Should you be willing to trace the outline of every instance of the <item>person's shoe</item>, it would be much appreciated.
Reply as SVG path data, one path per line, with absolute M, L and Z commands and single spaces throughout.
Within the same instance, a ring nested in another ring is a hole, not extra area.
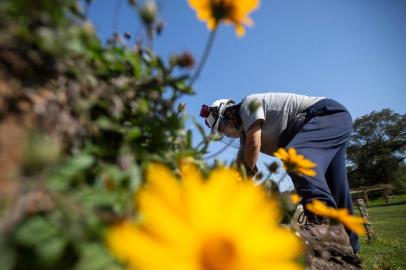
M 330 225 L 330 222 L 326 219 L 322 220 L 308 220 L 308 222 L 304 224 L 299 226 L 299 230 L 298 232 L 301 238 L 302 238 L 306 241 L 333 242 L 334 242 L 343 246 L 350 246 L 350 241 L 347 233 L 343 225 L 341 224 L 334 225 Z
M 331 224 L 327 218 L 307 216 L 307 222 L 304 224 L 299 226 L 297 233 L 300 238 L 302 238 L 306 245 L 306 251 L 305 261 L 311 270 L 329 269 L 336 270 L 346 269 L 353 270 L 358 270 L 362 268 L 360 260 L 354 253 L 350 243 L 349 237 L 343 225 L 341 224 Z

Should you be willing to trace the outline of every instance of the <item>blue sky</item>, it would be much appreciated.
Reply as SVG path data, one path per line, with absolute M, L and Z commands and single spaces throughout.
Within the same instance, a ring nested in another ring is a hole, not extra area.
M 220 27 L 209 58 L 199 80 L 195 84 L 196 95 L 184 98 L 189 114 L 197 116 L 202 103 L 210 103 L 217 98 L 232 98 L 237 101 L 249 94 L 263 92 L 291 92 L 308 95 L 333 98 L 346 106 L 354 118 L 384 108 L 390 108 L 399 113 L 406 114 L 406 0 L 262 0 L 259 9 L 252 14 L 255 25 L 247 30 L 244 38 L 237 38 L 233 27 L 224 25 Z M 160 16 L 166 23 L 165 31 L 154 43 L 155 50 L 165 58 L 171 54 L 187 50 L 193 53 L 198 60 L 204 49 L 209 33 L 205 24 L 197 20 L 194 12 L 189 7 L 186 0 L 157 0 L 161 10 Z M 89 14 L 101 39 L 105 40 L 113 33 L 112 18 L 116 0 L 95 0 Z M 120 6 L 116 29 L 121 33 L 128 31 L 135 35 L 140 27 L 138 19 L 128 6 L 126 0 L 120 0 L 124 3 Z M 232 148 L 217 157 L 229 161 L 236 152 Z M 260 163 L 273 161 L 271 157 L 261 156 Z M 219 143 L 214 143 L 210 150 L 215 151 L 222 147 Z M 286 180 L 283 185 L 285 189 L 290 183 Z

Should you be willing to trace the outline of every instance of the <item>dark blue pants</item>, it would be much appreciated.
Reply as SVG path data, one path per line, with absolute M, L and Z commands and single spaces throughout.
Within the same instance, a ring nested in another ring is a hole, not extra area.
M 322 99 L 306 110 L 312 115 L 310 118 L 295 135 L 285 148 L 295 147 L 299 153 L 317 164 L 316 170 L 317 175 L 313 177 L 291 174 L 290 173 L 295 189 L 302 198 L 302 202 L 304 205 L 313 199 L 318 199 L 327 203 L 330 207 L 339 208 L 346 208 L 353 214 L 352 203 L 346 170 L 345 157 L 345 150 L 352 128 L 352 121 L 351 116 L 344 106 L 333 100 L 329 99 Z M 349 235 L 352 246 L 355 252 L 359 252 L 359 245 L 358 236 L 351 231 L 347 231 Z

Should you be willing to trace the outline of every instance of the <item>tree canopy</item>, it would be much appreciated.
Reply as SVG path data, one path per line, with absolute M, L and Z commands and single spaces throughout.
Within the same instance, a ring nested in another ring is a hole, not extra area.
M 348 166 L 348 171 L 350 179 L 350 186 L 355 187 L 369 185 L 396 183 L 399 179 L 399 172 L 405 168 L 404 160 L 406 156 L 406 114 L 402 115 L 394 112 L 391 109 L 387 108 L 377 112 L 374 111 L 369 114 L 357 118 L 354 122 L 350 142 L 347 150 Z

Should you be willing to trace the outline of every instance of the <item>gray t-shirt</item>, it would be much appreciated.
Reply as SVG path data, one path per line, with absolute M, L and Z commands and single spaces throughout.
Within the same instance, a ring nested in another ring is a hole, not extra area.
M 276 151 L 280 140 L 280 135 L 287 128 L 287 123 L 295 117 L 299 113 L 325 97 L 314 97 L 290 93 L 274 93 L 263 93 L 250 95 L 243 99 L 240 110 L 240 114 L 245 132 L 257 120 L 263 120 L 261 143 L 261 152 L 266 154 L 271 155 Z

